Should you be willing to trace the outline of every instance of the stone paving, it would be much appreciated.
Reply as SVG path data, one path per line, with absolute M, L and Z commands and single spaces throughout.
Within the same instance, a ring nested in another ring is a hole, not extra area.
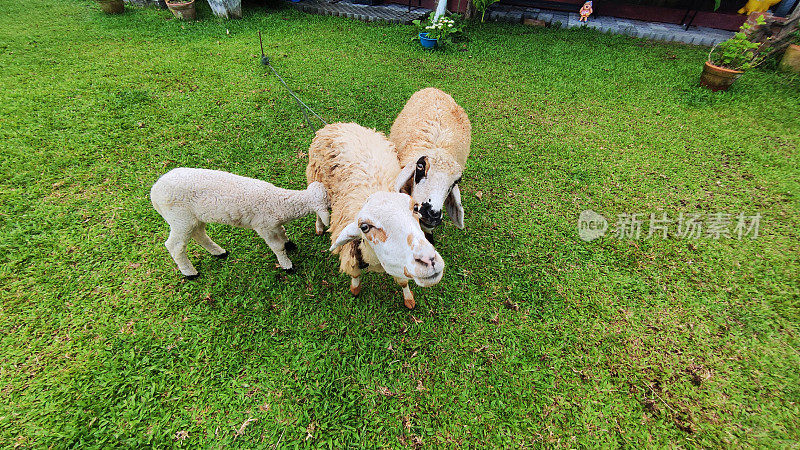
M 682 25 L 648 22 L 604 16 L 597 17 L 593 16 L 589 18 L 585 26 L 607 33 L 623 34 L 639 38 L 680 42 L 688 44 L 711 46 L 730 38 L 735 33 L 728 31 L 702 27 L 691 27 L 686 31 Z M 559 24 L 565 28 L 572 28 L 584 26 L 579 20 L 580 16 L 577 12 L 564 12 L 511 6 L 495 4 L 487 12 L 487 18 L 491 20 L 516 23 L 522 22 L 526 19 L 542 20 L 551 26 Z
M 431 9 L 419 8 L 408 11 L 408 6 L 395 4 L 387 4 L 372 6 L 341 1 L 334 3 L 324 0 L 302 0 L 299 2 L 288 2 L 289 5 L 306 12 L 316 14 L 346 17 L 366 21 L 383 21 L 393 23 L 400 23 L 409 24 L 411 21 L 425 17 L 430 14 Z

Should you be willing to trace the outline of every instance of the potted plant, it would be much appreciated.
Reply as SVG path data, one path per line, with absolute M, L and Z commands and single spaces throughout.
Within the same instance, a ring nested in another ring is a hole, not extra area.
M 195 20 L 196 18 L 195 0 L 167 0 L 167 6 L 176 18 L 184 20 Z
M 733 37 L 712 47 L 700 77 L 700 84 L 714 91 L 726 90 L 740 77 L 743 72 L 756 66 L 764 60 L 763 52 L 769 42 L 760 42 L 752 32 L 753 26 L 748 19 L 740 28 Z M 764 17 L 760 15 L 755 18 L 755 25 L 759 26 L 765 23 Z
M 120 14 L 124 12 L 124 5 L 123 0 L 98 0 L 99 5 L 102 11 L 108 14 Z
M 426 21 L 414 20 L 412 24 L 416 25 L 420 42 L 424 48 L 434 49 L 437 46 L 443 46 L 452 41 L 454 37 L 461 34 L 463 30 L 463 26 L 458 15 L 449 15 L 451 16 L 442 15 L 438 18 L 434 18 L 435 14 L 433 11 Z
M 790 43 L 787 47 L 783 56 L 779 64 L 779 68 L 782 70 L 789 71 L 796 73 L 800 73 L 800 31 L 796 30 L 791 34 L 791 39 Z
M 430 37 L 429 32 L 419 32 L 418 37 L 423 48 L 432 49 L 436 47 L 438 43 L 438 39 Z

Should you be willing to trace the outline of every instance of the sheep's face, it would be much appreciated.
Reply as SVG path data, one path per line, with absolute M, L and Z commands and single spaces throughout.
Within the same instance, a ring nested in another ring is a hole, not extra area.
M 463 211 L 458 184 L 460 182 L 463 169 L 460 165 L 446 157 L 438 155 L 436 156 L 421 156 L 414 162 L 407 165 L 400 173 L 396 185 L 398 191 L 410 194 L 414 200 L 420 205 L 420 222 L 423 228 L 429 231 L 442 223 L 442 211 L 445 207 L 449 215 L 458 228 L 463 228 Z
M 311 202 L 312 208 L 325 226 L 330 226 L 330 214 L 328 210 L 330 206 L 330 201 L 325 187 L 323 183 L 316 181 L 308 185 L 307 190 L 310 194 L 312 199 Z
M 444 260 L 425 237 L 419 223 L 420 211 L 409 195 L 399 193 L 379 192 L 371 195 L 361 209 L 355 221 L 347 225 L 339 235 L 331 248 L 331 251 L 346 243 L 359 238 L 374 252 L 385 272 L 399 279 L 412 279 L 420 286 L 431 286 L 439 282 L 443 274 Z

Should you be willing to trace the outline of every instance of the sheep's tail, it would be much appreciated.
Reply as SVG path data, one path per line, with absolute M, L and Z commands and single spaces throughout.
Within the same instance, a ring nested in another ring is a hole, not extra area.
M 158 188 L 159 184 L 160 178 L 151 188 L 149 197 L 154 208 L 162 217 L 164 217 L 164 213 L 159 202 L 156 199 L 157 195 L 158 197 L 160 192 L 159 186 Z

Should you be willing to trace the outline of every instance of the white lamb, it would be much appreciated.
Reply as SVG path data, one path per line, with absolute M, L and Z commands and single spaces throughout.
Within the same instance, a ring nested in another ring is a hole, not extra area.
M 197 277 L 198 273 L 187 257 L 186 249 L 189 239 L 193 239 L 214 256 L 225 258 L 228 252 L 211 240 L 206 231 L 206 223 L 221 223 L 255 230 L 266 242 L 276 256 L 281 267 L 286 271 L 293 272 L 293 266 L 285 251 L 297 248 L 286 236 L 283 224 L 313 212 L 327 225 L 330 219 L 327 194 L 322 183 L 311 183 L 306 190 L 300 191 L 279 188 L 267 182 L 214 170 L 187 168 L 176 168 L 159 178 L 151 189 L 150 196 L 154 207 L 170 226 L 170 233 L 165 245 L 183 275 L 190 279 Z
M 419 205 L 415 204 L 409 195 L 397 192 L 394 188 L 400 168 L 393 146 L 384 135 L 353 123 L 338 123 L 326 126 L 317 132 L 309 150 L 309 162 L 306 172 L 307 182 L 321 181 L 327 187 L 331 203 L 331 251 L 339 254 L 341 271 L 351 276 L 351 294 L 358 295 L 360 291 L 360 277 L 363 271 L 386 272 L 403 288 L 404 304 L 410 309 L 415 307 L 415 300 L 407 282 L 412 279 L 420 286 L 431 286 L 439 282 L 443 274 L 444 262 L 440 255 L 426 239 L 419 225 Z M 318 217 L 317 234 L 323 234 L 322 220 Z
M 464 213 L 458 184 L 461 179 L 470 151 L 471 139 L 471 125 L 465 111 L 447 93 L 435 88 L 425 88 L 413 94 L 392 125 L 389 139 L 395 144 L 400 164 L 403 168 L 396 189 L 409 193 L 420 206 L 422 228 L 428 233 L 442 222 L 442 210 L 445 205 L 448 214 L 458 228 L 464 229 Z

